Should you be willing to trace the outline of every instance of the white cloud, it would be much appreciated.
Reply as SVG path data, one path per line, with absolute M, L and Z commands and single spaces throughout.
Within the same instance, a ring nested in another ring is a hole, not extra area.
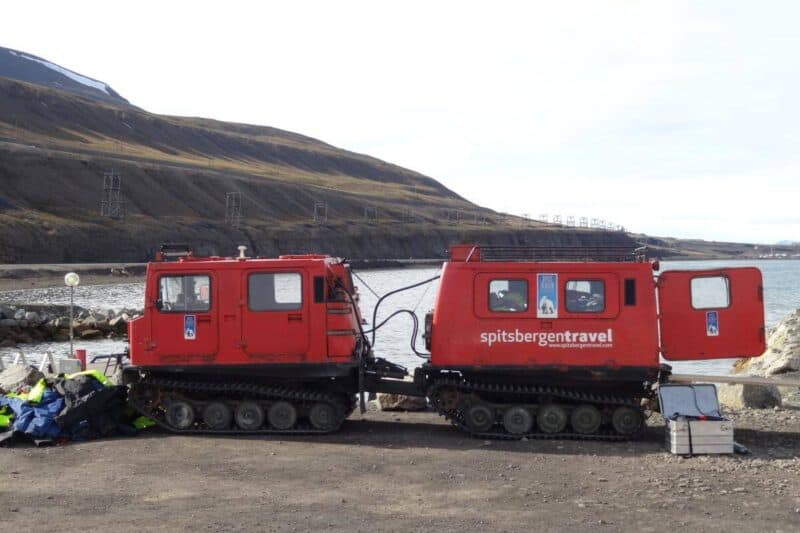
M 800 131 L 800 35 L 795 28 L 800 10 L 795 3 L 695 2 L 645 3 L 548 2 L 528 3 L 405 2 L 389 5 L 367 2 L 292 2 L 254 3 L 230 1 L 222 5 L 215 2 L 141 2 L 124 7 L 104 2 L 84 2 L 78 11 L 73 3 L 51 2 L 47 7 L 19 3 L 4 7 L 6 46 L 21 49 L 104 81 L 134 103 L 154 112 L 203 116 L 275 126 L 301 132 L 356 151 L 365 152 L 431 175 L 470 199 L 501 211 L 599 216 L 651 234 L 758 241 L 800 238 L 797 210 Z

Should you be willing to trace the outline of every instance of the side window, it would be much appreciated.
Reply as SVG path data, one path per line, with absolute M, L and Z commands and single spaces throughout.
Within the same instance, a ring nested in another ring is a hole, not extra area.
M 253 273 L 248 276 L 248 306 L 251 311 L 274 311 L 297 310 L 302 307 L 302 278 L 300 273 Z
M 712 277 L 698 277 L 691 279 L 691 295 L 692 307 L 696 309 L 702 309 L 725 308 L 729 306 L 730 300 L 729 281 L 726 276 L 716 276 Z
M 627 306 L 632 306 L 636 305 L 636 279 L 624 279 L 624 304 Z
M 605 311 L 605 285 L 603 281 L 599 280 L 571 280 L 566 282 L 566 308 L 568 312 L 575 313 L 599 313 Z
M 497 312 L 525 312 L 528 308 L 528 283 L 524 280 L 514 280 L 496 279 L 489 282 L 489 310 Z
M 159 289 L 160 311 L 165 312 L 205 312 L 210 310 L 210 277 L 206 275 L 187 275 L 183 276 L 162 276 L 159 281 Z

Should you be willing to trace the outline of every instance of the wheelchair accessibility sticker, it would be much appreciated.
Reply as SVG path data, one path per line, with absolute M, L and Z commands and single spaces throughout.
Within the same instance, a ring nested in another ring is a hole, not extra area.
M 183 327 L 184 331 L 184 340 L 196 340 L 196 315 L 184 315 L 184 323 Z
M 719 336 L 719 330 L 718 311 L 707 311 L 706 314 L 706 326 L 707 336 Z

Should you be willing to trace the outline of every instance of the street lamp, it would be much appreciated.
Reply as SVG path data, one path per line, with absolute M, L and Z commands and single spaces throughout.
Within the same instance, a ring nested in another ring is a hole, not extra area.
M 70 289 L 70 357 L 74 357 L 73 345 L 74 333 L 74 314 L 73 310 L 74 304 L 74 288 L 79 285 L 80 281 L 79 275 L 74 272 L 70 272 L 65 275 L 64 280 L 65 283 Z

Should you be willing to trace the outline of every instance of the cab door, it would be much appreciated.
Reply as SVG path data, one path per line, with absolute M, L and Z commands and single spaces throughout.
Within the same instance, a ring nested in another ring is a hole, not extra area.
M 749 357 L 761 356 L 765 349 L 763 289 L 761 272 L 757 268 L 747 267 L 697 271 L 668 271 L 660 274 L 657 285 L 660 317 L 661 353 L 665 359 L 676 361 Z
M 212 273 L 200 272 L 198 273 L 165 273 L 158 276 L 154 305 L 149 313 L 151 318 L 151 348 L 162 364 L 207 364 L 216 358 L 218 346 L 218 336 L 217 303 L 213 293 L 216 289 L 215 277 Z
M 243 283 L 245 298 L 242 323 L 242 335 L 244 351 L 251 360 L 290 363 L 305 361 L 309 345 L 310 327 L 309 300 L 306 296 L 308 289 L 308 273 L 301 269 L 250 271 L 243 274 Z

